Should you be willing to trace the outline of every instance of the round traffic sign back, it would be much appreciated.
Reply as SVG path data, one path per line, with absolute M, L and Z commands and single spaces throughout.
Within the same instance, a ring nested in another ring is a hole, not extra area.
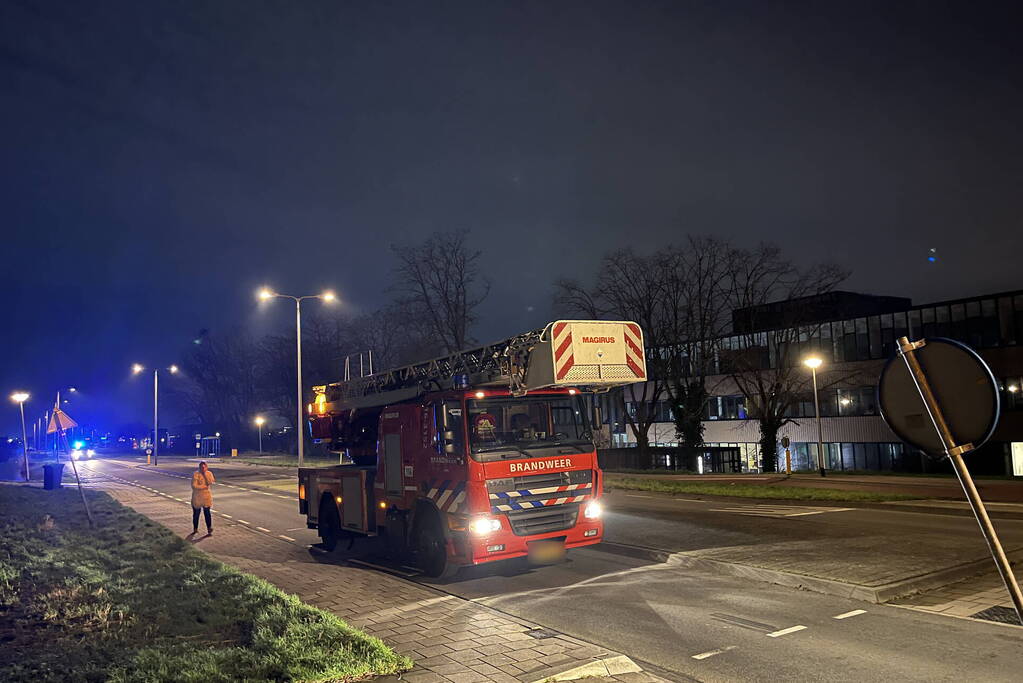
M 951 433 L 957 445 L 972 444 L 975 450 L 990 438 L 999 417 L 999 394 L 997 384 L 988 366 L 974 350 L 957 341 L 941 338 L 924 339 L 925 345 L 913 351 L 920 364 Z M 905 359 L 899 353 L 884 366 L 878 385 L 878 401 L 884 420 L 901 440 L 935 457 L 945 457 L 945 449 L 918 390 Z

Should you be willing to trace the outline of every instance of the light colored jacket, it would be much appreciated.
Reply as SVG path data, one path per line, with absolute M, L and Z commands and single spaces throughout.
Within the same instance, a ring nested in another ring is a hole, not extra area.
M 191 484 L 192 491 L 191 504 L 193 508 L 208 507 L 212 507 L 212 502 L 211 485 L 215 483 L 215 478 L 212 472 L 207 469 L 205 474 L 201 471 L 197 471 L 193 472 Z

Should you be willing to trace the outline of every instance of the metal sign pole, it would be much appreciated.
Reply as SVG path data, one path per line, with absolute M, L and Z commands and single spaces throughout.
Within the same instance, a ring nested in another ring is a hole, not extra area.
M 987 543 L 1007 591 L 1012 599 L 1020 624 L 1023 625 L 1023 595 L 997 534 L 962 456 L 963 453 L 973 450 L 973 444 L 957 445 L 932 390 L 925 373 L 914 353 L 915 349 L 923 346 L 924 342 L 910 342 L 907 337 L 900 337 L 899 342 L 899 351 L 912 377 L 929 416 L 957 473 L 958 478 Z

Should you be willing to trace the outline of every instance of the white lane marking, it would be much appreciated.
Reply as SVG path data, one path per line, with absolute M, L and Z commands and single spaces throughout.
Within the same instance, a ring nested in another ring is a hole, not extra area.
M 251 523 L 247 521 L 240 519 L 236 520 L 242 524 L 251 525 Z
M 834 616 L 834 619 L 840 620 L 866 613 L 867 611 L 862 609 L 858 609 L 849 612 Z
M 798 625 L 766 634 L 769 637 L 775 638 L 806 629 L 807 627 L 803 625 Z
M 786 517 L 820 514 L 831 512 L 837 512 L 854 510 L 851 508 L 833 508 L 831 509 L 819 510 L 815 511 L 798 513 L 793 513 L 785 515 Z
M 306 529 L 306 527 L 302 527 L 298 528 L 288 529 L 285 531 L 297 531 Z
M 278 537 L 292 542 L 295 542 L 296 538 L 295 540 L 294 538 L 281 534 Z
M 626 494 L 627 497 L 634 497 L 647 498 L 651 498 L 654 496 L 635 494 Z
M 273 496 L 276 495 L 268 492 L 264 492 L 260 491 L 263 495 Z
M 271 533 L 270 530 L 262 527 L 257 526 L 256 529 L 267 533 Z
M 233 518 L 232 516 L 227 514 L 221 513 L 223 517 L 230 519 L 234 519 Z
M 673 498 L 672 500 L 684 501 L 688 502 L 692 502 L 709 503 L 710 501 L 701 500 L 701 499 L 678 498 Z
M 278 495 L 277 497 L 284 499 L 290 499 L 290 496 Z
M 185 502 L 180 498 L 174 497 L 174 501 L 175 500 L 179 502 Z
M 692 655 L 691 658 L 697 660 L 702 660 L 737 648 L 737 646 L 726 646 L 726 647 L 705 652 L 696 655 Z
M 711 509 L 708 511 L 717 512 L 728 512 L 750 516 L 773 517 L 777 517 L 777 513 L 768 511 L 748 510 L 720 509 Z

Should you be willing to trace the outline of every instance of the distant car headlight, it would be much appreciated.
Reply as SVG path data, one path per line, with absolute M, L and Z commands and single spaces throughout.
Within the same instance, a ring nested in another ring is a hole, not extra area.
M 71 452 L 71 455 L 72 459 L 76 460 L 80 459 L 82 455 L 82 451 L 78 449 L 76 449 Z
M 93 449 L 88 449 L 86 452 L 87 457 L 91 458 L 95 456 L 97 452 Z
M 486 535 L 493 532 L 499 531 L 501 527 L 501 523 L 499 519 L 493 518 L 479 518 L 472 521 L 471 526 L 473 533 L 480 535 Z
M 584 517 L 588 519 L 597 519 L 601 517 L 603 512 L 603 509 L 601 505 L 598 501 L 591 501 L 584 507 Z

